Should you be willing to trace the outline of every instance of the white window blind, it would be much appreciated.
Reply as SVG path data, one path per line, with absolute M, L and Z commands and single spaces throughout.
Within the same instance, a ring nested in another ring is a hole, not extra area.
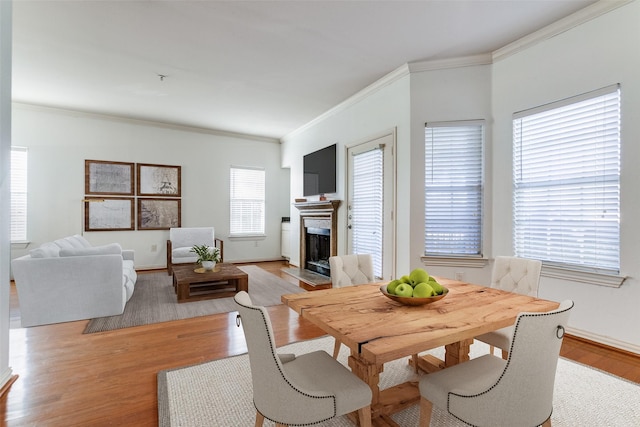
M 513 122 L 514 156 L 514 249 L 517 256 L 539 259 L 547 263 L 582 270 L 615 274 L 619 272 L 620 196 L 620 88 L 616 85 L 601 90 L 531 110 L 515 114 Z
M 350 201 L 351 202 L 349 214 L 351 218 L 352 232 L 352 249 L 354 254 L 371 254 L 374 268 L 374 277 L 382 277 L 383 219 L 383 180 L 384 176 L 383 165 L 383 149 L 378 148 L 355 155 L 353 159 L 353 194 Z
M 10 238 L 12 242 L 23 242 L 27 240 L 27 153 L 27 149 L 23 147 L 11 147 L 11 211 Z
M 465 122 L 427 123 L 425 130 L 425 256 L 450 256 L 477 257 L 482 255 L 482 216 L 483 194 L 483 155 L 484 121 L 466 121 Z
M 231 167 L 230 172 L 230 236 L 239 236 L 264 235 L 265 231 L 265 171 L 262 169 L 239 167 Z

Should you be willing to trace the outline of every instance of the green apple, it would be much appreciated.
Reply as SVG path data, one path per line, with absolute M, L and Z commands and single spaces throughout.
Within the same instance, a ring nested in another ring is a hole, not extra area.
M 400 281 L 396 279 L 388 283 L 386 290 L 388 291 L 386 292 L 393 295 L 394 293 L 395 295 L 395 290 L 397 286 L 401 283 Z
M 424 282 L 422 282 L 415 286 L 413 290 L 413 297 L 416 298 L 423 298 L 430 297 L 436 294 L 434 290 L 428 283 Z
M 441 295 L 444 291 L 444 287 L 437 282 L 432 276 L 427 283 L 431 286 L 436 293 L 436 294 Z
M 419 283 L 428 282 L 429 278 L 429 274 L 423 269 L 421 268 L 417 268 L 412 271 L 411 272 L 409 276 L 411 285 L 414 287 Z
M 409 283 L 410 285 L 410 279 L 409 275 L 405 275 L 403 276 L 399 279 L 401 283 Z
M 395 295 L 402 297 L 412 297 L 413 293 L 413 288 L 410 284 L 406 283 L 400 283 L 395 289 Z

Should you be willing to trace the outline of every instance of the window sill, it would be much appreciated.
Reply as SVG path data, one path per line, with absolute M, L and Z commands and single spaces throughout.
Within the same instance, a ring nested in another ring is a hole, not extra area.
M 627 277 L 617 275 L 588 272 L 553 266 L 543 265 L 541 275 L 547 277 L 596 285 L 617 288 L 621 287 Z
M 488 259 L 482 258 L 477 258 L 451 257 L 422 256 L 421 261 L 426 265 L 432 266 L 451 267 L 483 268 L 489 263 Z
M 239 234 L 237 235 L 229 235 L 229 239 L 234 240 L 251 240 L 262 239 L 266 239 L 267 236 L 264 234 Z
M 25 249 L 32 243 L 29 241 L 12 241 L 11 244 L 11 248 L 20 249 Z

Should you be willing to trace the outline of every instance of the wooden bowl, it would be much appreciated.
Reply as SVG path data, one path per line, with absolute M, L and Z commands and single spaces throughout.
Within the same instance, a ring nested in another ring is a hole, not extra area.
M 404 305 L 409 305 L 416 306 L 423 305 L 431 303 L 438 301 L 446 296 L 449 291 L 445 286 L 443 294 L 430 297 L 423 298 L 405 297 L 389 294 L 386 289 L 387 285 L 383 285 L 379 287 L 383 295 L 394 301 L 398 302 Z

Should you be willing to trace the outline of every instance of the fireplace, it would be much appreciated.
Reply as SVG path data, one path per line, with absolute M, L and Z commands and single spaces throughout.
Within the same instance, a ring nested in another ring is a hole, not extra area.
M 306 234 L 305 239 L 305 256 L 304 265 L 305 269 L 327 276 L 330 276 L 330 269 L 328 260 L 331 255 L 331 229 L 325 228 L 306 227 L 305 230 Z
M 330 277 L 329 257 L 337 254 L 337 209 L 341 201 L 337 200 L 296 203 L 295 206 L 300 210 L 300 261 L 301 267 L 305 270 L 325 276 Z

